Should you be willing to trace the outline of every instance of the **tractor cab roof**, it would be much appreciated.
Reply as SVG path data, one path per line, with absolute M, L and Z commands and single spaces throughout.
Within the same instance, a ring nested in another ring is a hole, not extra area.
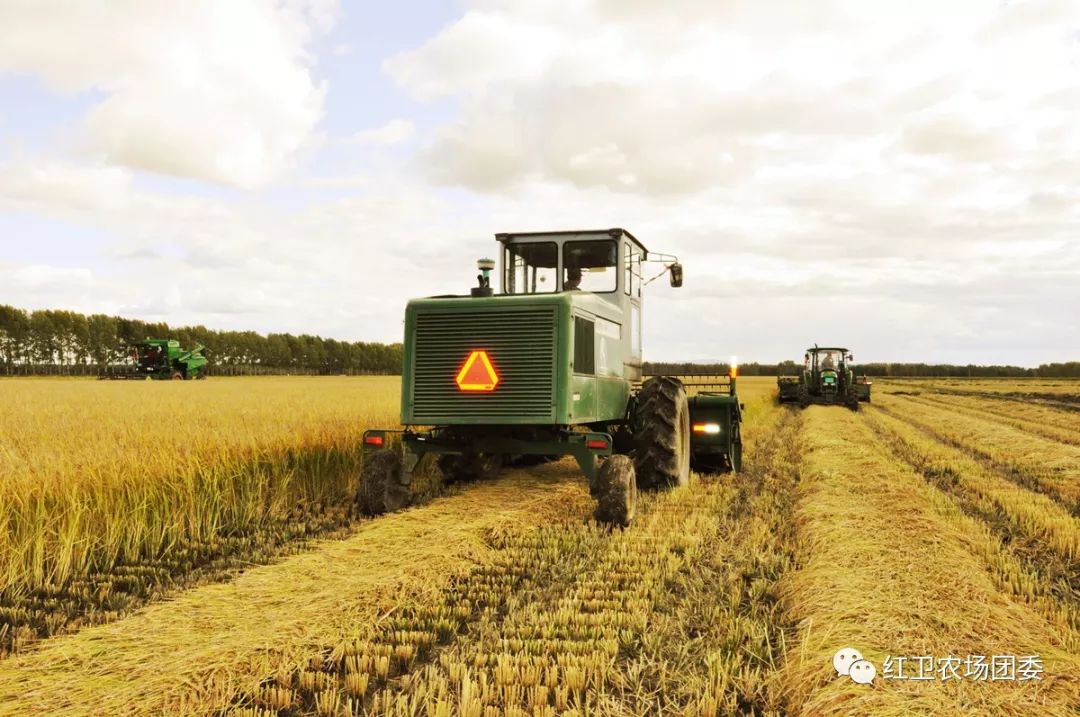
M 586 238 L 612 238 L 617 239 L 625 237 L 631 240 L 647 253 L 647 249 L 630 231 L 617 227 L 606 229 L 582 230 L 569 230 L 538 232 L 507 232 L 495 234 L 497 240 L 502 243 L 526 242 L 531 241 L 549 241 L 553 239 L 577 237 Z
M 838 347 L 815 347 L 806 349 L 806 353 L 815 353 L 829 351 L 848 353 L 850 349 Z

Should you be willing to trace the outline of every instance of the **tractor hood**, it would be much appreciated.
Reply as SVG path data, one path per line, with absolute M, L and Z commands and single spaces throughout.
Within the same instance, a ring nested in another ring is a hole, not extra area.
M 481 425 L 485 424 L 566 425 L 598 419 L 602 410 L 623 415 L 628 399 L 628 385 L 622 378 L 622 356 L 599 327 L 620 336 L 619 307 L 585 291 L 533 295 L 498 295 L 490 297 L 444 297 L 411 300 L 406 307 L 401 422 L 406 425 Z M 603 360 L 618 362 L 619 379 L 598 379 Z M 574 344 L 588 348 L 588 353 L 575 357 Z

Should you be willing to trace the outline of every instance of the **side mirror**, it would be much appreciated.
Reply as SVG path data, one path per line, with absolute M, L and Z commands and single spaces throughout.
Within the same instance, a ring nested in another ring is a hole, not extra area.
M 680 288 L 683 284 L 683 268 L 681 264 L 676 262 L 669 266 L 670 278 L 670 285 L 674 288 Z
M 847 358 L 848 362 L 853 362 L 854 360 L 853 354 L 848 354 Z

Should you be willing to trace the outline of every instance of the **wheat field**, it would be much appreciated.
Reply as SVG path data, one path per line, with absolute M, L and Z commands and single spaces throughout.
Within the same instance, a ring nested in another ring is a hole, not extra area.
M 360 467 L 359 437 L 365 427 L 396 425 L 398 383 L 387 378 L 269 378 L 135 384 L 31 380 L 2 382 L 0 470 L 0 715 L 394 715 L 424 717 L 719 715 L 1076 715 L 1080 710 L 1080 414 L 1071 408 L 1080 383 L 883 381 L 860 412 L 816 405 L 804 410 L 775 405 L 773 378 L 743 378 L 745 466 L 739 475 L 701 476 L 686 489 L 644 495 L 633 527 L 614 531 L 592 523 L 589 493 L 570 460 L 506 472 L 494 481 L 443 489 L 430 482 L 418 486 L 413 508 L 376 519 L 359 519 L 351 504 Z M 896 674 L 897 658 L 936 658 L 941 666 L 977 656 L 1037 658 L 1039 669 L 1015 675 L 945 672 L 923 680 Z M 837 676 L 832 657 L 851 646 L 878 669 L 872 685 Z

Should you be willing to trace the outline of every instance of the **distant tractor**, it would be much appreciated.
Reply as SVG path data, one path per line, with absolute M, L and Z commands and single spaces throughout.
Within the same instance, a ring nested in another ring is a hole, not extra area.
M 178 341 L 169 339 L 148 339 L 131 347 L 130 357 L 134 363 L 119 369 L 112 368 L 101 374 L 100 379 L 124 380 L 143 379 L 182 380 L 205 379 L 208 360 L 203 354 L 204 346 L 198 345 L 190 350 L 182 350 Z
M 674 288 L 682 285 L 682 267 L 674 257 L 650 253 L 631 233 L 619 228 L 606 230 L 500 234 L 502 292 L 496 294 L 490 283 L 495 260 L 480 259 L 478 284 L 469 295 L 413 299 L 406 307 L 402 388 L 400 453 L 388 448 L 388 430 L 366 430 L 363 446 L 378 449 L 365 458 L 358 499 L 364 511 L 375 516 L 404 506 L 414 470 L 424 454 L 438 454 L 438 467 L 447 481 L 495 476 L 507 463 L 526 465 L 565 455 L 574 456 L 598 501 L 596 519 L 625 526 L 633 519 L 638 491 L 685 485 L 691 480 L 691 468 L 702 471 L 738 471 L 741 462 L 740 407 L 734 375 L 691 399 L 678 377 L 642 375 L 643 268 L 647 262 L 659 262 Z
M 796 402 L 805 407 L 811 404 L 843 404 L 854 410 L 858 410 L 860 402 L 870 402 L 871 383 L 864 377 L 856 381 L 852 367 L 853 357 L 847 348 L 829 347 L 815 347 L 806 350 L 803 371 L 796 377 L 778 376 L 779 402 Z

